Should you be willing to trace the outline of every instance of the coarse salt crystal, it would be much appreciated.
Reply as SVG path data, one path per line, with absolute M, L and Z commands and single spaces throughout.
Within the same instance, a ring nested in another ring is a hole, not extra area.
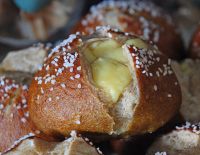
M 50 101 L 51 103 L 52 99 L 51 96 L 50 98 L 49 96 L 48 101 Z
M 154 90 L 157 91 L 158 89 L 157 85 L 154 85 Z
M 81 70 L 81 66 L 78 66 L 77 69 L 79 72 Z
M 78 84 L 78 88 L 80 89 L 82 87 L 81 84 Z
M 76 74 L 75 77 L 76 79 L 80 78 L 80 74 Z
M 67 88 L 66 87 L 64 83 L 61 83 L 61 87 L 63 88 Z
M 168 97 L 171 98 L 173 96 L 170 94 L 168 94 Z

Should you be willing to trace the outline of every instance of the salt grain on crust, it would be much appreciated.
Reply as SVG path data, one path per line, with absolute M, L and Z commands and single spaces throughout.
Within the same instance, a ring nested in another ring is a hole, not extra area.
M 78 87 L 80 89 L 82 87 L 81 84 L 78 84 L 77 88 Z
M 22 123 L 26 123 L 26 119 L 23 117 L 22 116 L 21 121 Z
M 53 87 L 52 88 L 51 86 L 50 91 L 53 91 Z
M 75 124 L 80 125 L 81 124 L 80 120 L 76 120 L 75 123 Z
M 81 70 L 81 66 L 78 66 L 77 69 L 77 71 L 80 71 Z
M 66 87 L 64 83 L 61 83 L 61 87 L 63 88 L 67 88 Z
M 104 153 L 99 149 L 101 148 L 96 148 L 97 152 L 102 155 Z
M 84 138 L 84 139 L 87 143 L 89 140 L 88 138 Z
M 80 74 L 76 74 L 75 77 L 76 79 L 80 78 Z
M 0 109 L 1 111 L 4 107 L 4 105 L 2 104 L 0 104 Z
M 166 95 L 170 98 L 173 96 L 170 94 Z
M 70 68 L 70 72 L 73 72 L 73 68 Z
M 157 91 L 158 90 L 157 85 L 154 85 L 154 90 Z

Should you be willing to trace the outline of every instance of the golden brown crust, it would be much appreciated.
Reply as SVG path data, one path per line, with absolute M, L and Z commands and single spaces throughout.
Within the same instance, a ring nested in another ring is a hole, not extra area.
M 191 40 L 190 46 L 189 49 L 189 57 L 193 59 L 200 59 L 200 27 L 199 25 L 196 31 L 195 31 Z
M 120 1 L 116 2 L 110 1 L 112 2 L 103 2 L 97 5 L 92 7 L 90 11 L 74 29 L 73 32 L 79 31 L 85 34 L 90 34 L 95 30 L 96 26 L 105 26 L 109 25 L 114 28 L 118 28 L 122 31 L 132 33 L 141 36 L 145 39 L 153 42 L 157 45 L 161 52 L 162 52 L 167 56 L 173 59 L 180 59 L 184 56 L 182 40 L 179 33 L 177 33 L 175 25 L 171 23 L 173 23 L 172 19 L 161 10 L 155 6 L 150 3 L 146 2 L 141 2 L 137 3 L 133 2 L 126 2 Z
M 84 68 L 83 62 L 83 58 L 81 54 L 83 46 L 85 46 L 87 39 L 85 38 L 109 38 L 109 36 L 123 42 L 129 38 L 136 38 L 134 36 L 103 27 L 103 28 L 99 30 L 95 37 L 94 36 L 83 37 L 72 35 L 53 50 L 43 67 L 36 75 L 30 86 L 29 93 L 29 100 L 28 100 L 31 119 L 40 130 L 47 134 L 55 137 L 61 135 L 68 136 L 71 130 L 76 130 L 80 132 L 102 133 L 107 134 L 113 134 L 113 130 L 115 124 L 113 116 L 109 115 L 109 110 L 105 103 L 101 102 L 87 78 L 87 68 Z M 125 133 L 129 135 L 139 134 L 153 131 L 168 121 L 177 111 L 181 102 L 181 92 L 175 75 L 171 69 L 170 62 L 166 57 L 162 55 L 156 50 L 151 51 L 133 50 L 135 48 L 127 46 L 129 49 L 132 48 L 132 50 L 128 51 L 129 55 L 133 54 L 137 56 L 138 54 L 138 58 L 134 57 L 132 61 L 134 65 L 132 69 L 136 72 L 137 85 L 139 98 L 136 108 L 134 112 L 133 119 L 130 123 L 129 128 Z M 143 64 L 145 68 L 138 68 L 138 61 L 142 63 L 145 62 L 144 58 L 147 58 L 147 62 Z M 141 57 L 140 52 L 143 52 L 145 57 Z M 144 75 L 144 70 L 148 71 Z

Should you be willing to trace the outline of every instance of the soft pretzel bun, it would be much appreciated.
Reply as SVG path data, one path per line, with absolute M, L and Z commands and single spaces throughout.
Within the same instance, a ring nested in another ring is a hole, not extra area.
M 200 26 L 198 26 L 196 31 L 194 33 L 191 40 L 189 51 L 189 57 L 193 59 L 200 59 Z
M 178 33 L 174 24 L 170 16 L 169 16 L 160 9 L 149 2 L 145 2 L 137 1 L 139 2 L 129 1 L 130 2 L 124 1 L 105 1 L 95 6 L 91 7 L 90 12 L 84 17 L 80 23 L 78 23 L 74 31 L 79 31 L 85 34 L 91 34 L 95 30 L 96 26 L 103 25 L 107 26 L 108 25 L 112 26 L 113 28 L 117 28 L 124 32 L 129 32 L 141 36 L 145 39 L 153 42 L 157 45 L 161 52 L 162 52 L 167 56 L 174 59 L 180 59 L 184 56 L 182 40 L 179 33 Z
M 167 134 L 163 135 L 155 140 L 155 141 L 152 145 L 147 152 L 147 155 L 199 155 L 200 153 L 200 130 L 200 125 L 198 124 L 192 124 L 188 122 L 185 122 L 187 123 L 183 126 L 179 127 L 177 125 L 176 129 Z
M 29 125 L 29 122 L 27 122 L 27 117 L 28 117 L 26 97 L 27 97 L 27 91 L 25 85 L 24 87 L 15 83 L 13 80 L 2 77 L 0 79 L 0 131 L 0 140 L 1 138 L 0 147 L 0 152 L 4 152 L 5 151 L 13 145 L 16 140 L 32 131 L 32 130 Z
M 71 137 L 62 142 L 48 142 L 38 138 L 34 137 L 25 139 L 20 142 L 20 144 L 5 154 L 6 155 L 42 155 L 54 154 L 59 155 L 98 155 L 103 153 L 97 147 L 97 149 L 91 144 L 93 143 L 87 140 L 89 139 L 85 139 L 75 135 Z
M 148 132 L 152 132 L 163 125 L 175 115 L 181 104 L 181 91 L 177 79 L 170 66 L 170 60 L 163 55 L 155 48 L 144 41 L 134 36 L 113 30 L 108 27 L 100 27 L 95 34 L 88 36 L 72 35 L 55 48 L 49 56 L 41 70 L 36 73 L 29 89 L 29 96 L 28 100 L 30 115 L 31 119 L 38 129 L 51 136 L 68 136 L 71 130 L 76 130 L 80 132 L 99 133 L 114 135 L 134 135 Z M 100 57 L 97 56 L 93 62 L 89 62 L 93 57 L 90 48 L 93 48 L 94 52 L 99 52 Z M 102 56 L 101 52 L 105 52 Z M 116 53 L 120 50 L 121 53 Z

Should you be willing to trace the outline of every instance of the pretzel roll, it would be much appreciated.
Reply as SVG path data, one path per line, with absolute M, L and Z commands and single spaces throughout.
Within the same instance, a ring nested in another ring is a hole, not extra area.
M 141 36 L 145 39 L 154 42 L 158 46 L 159 50 L 167 56 L 173 59 L 180 59 L 184 56 L 183 48 L 183 44 L 180 35 L 177 31 L 173 21 L 170 16 L 169 16 L 160 9 L 149 2 L 145 2 L 137 1 L 139 2 L 129 1 L 130 2 L 124 1 L 105 1 L 95 6 L 91 7 L 90 11 L 82 20 L 77 26 L 74 31 L 79 31 L 85 34 L 89 34 L 93 32 L 97 26 L 101 25 L 105 25 L 105 26 L 109 25 L 114 28 L 117 28 L 124 32 L 129 32 Z
M 3 152 L 7 150 L 14 144 L 16 140 L 32 131 L 31 127 L 28 121 L 29 114 L 27 108 L 27 100 L 26 102 L 27 94 L 27 86 L 23 86 L 15 83 L 15 81 L 7 78 L 1 77 L 0 78 L 0 140 L 1 138 L 0 145 L 0 152 Z
M 189 51 L 189 57 L 193 59 L 200 59 L 200 25 L 199 25 L 196 31 L 195 31 L 191 40 Z
M 48 135 L 55 136 L 62 135 L 67 137 L 71 130 L 76 130 L 80 132 L 99 133 L 104 134 L 126 136 L 140 134 L 148 132 L 152 132 L 167 122 L 177 111 L 181 102 L 181 94 L 179 85 L 177 79 L 170 66 L 170 60 L 163 55 L 155 48 L 143 40 L 127 33 L 123 33 L 116 30 L 113 30 L 108 27 L 101 27 L 92 35 L 88 36 L 72 35 L 53 50 L 49 56 L 41 70 L 37 72 L 30 86 L 28 102 L 29 106 L 30 116 L 35 125 L 42 131 Z

